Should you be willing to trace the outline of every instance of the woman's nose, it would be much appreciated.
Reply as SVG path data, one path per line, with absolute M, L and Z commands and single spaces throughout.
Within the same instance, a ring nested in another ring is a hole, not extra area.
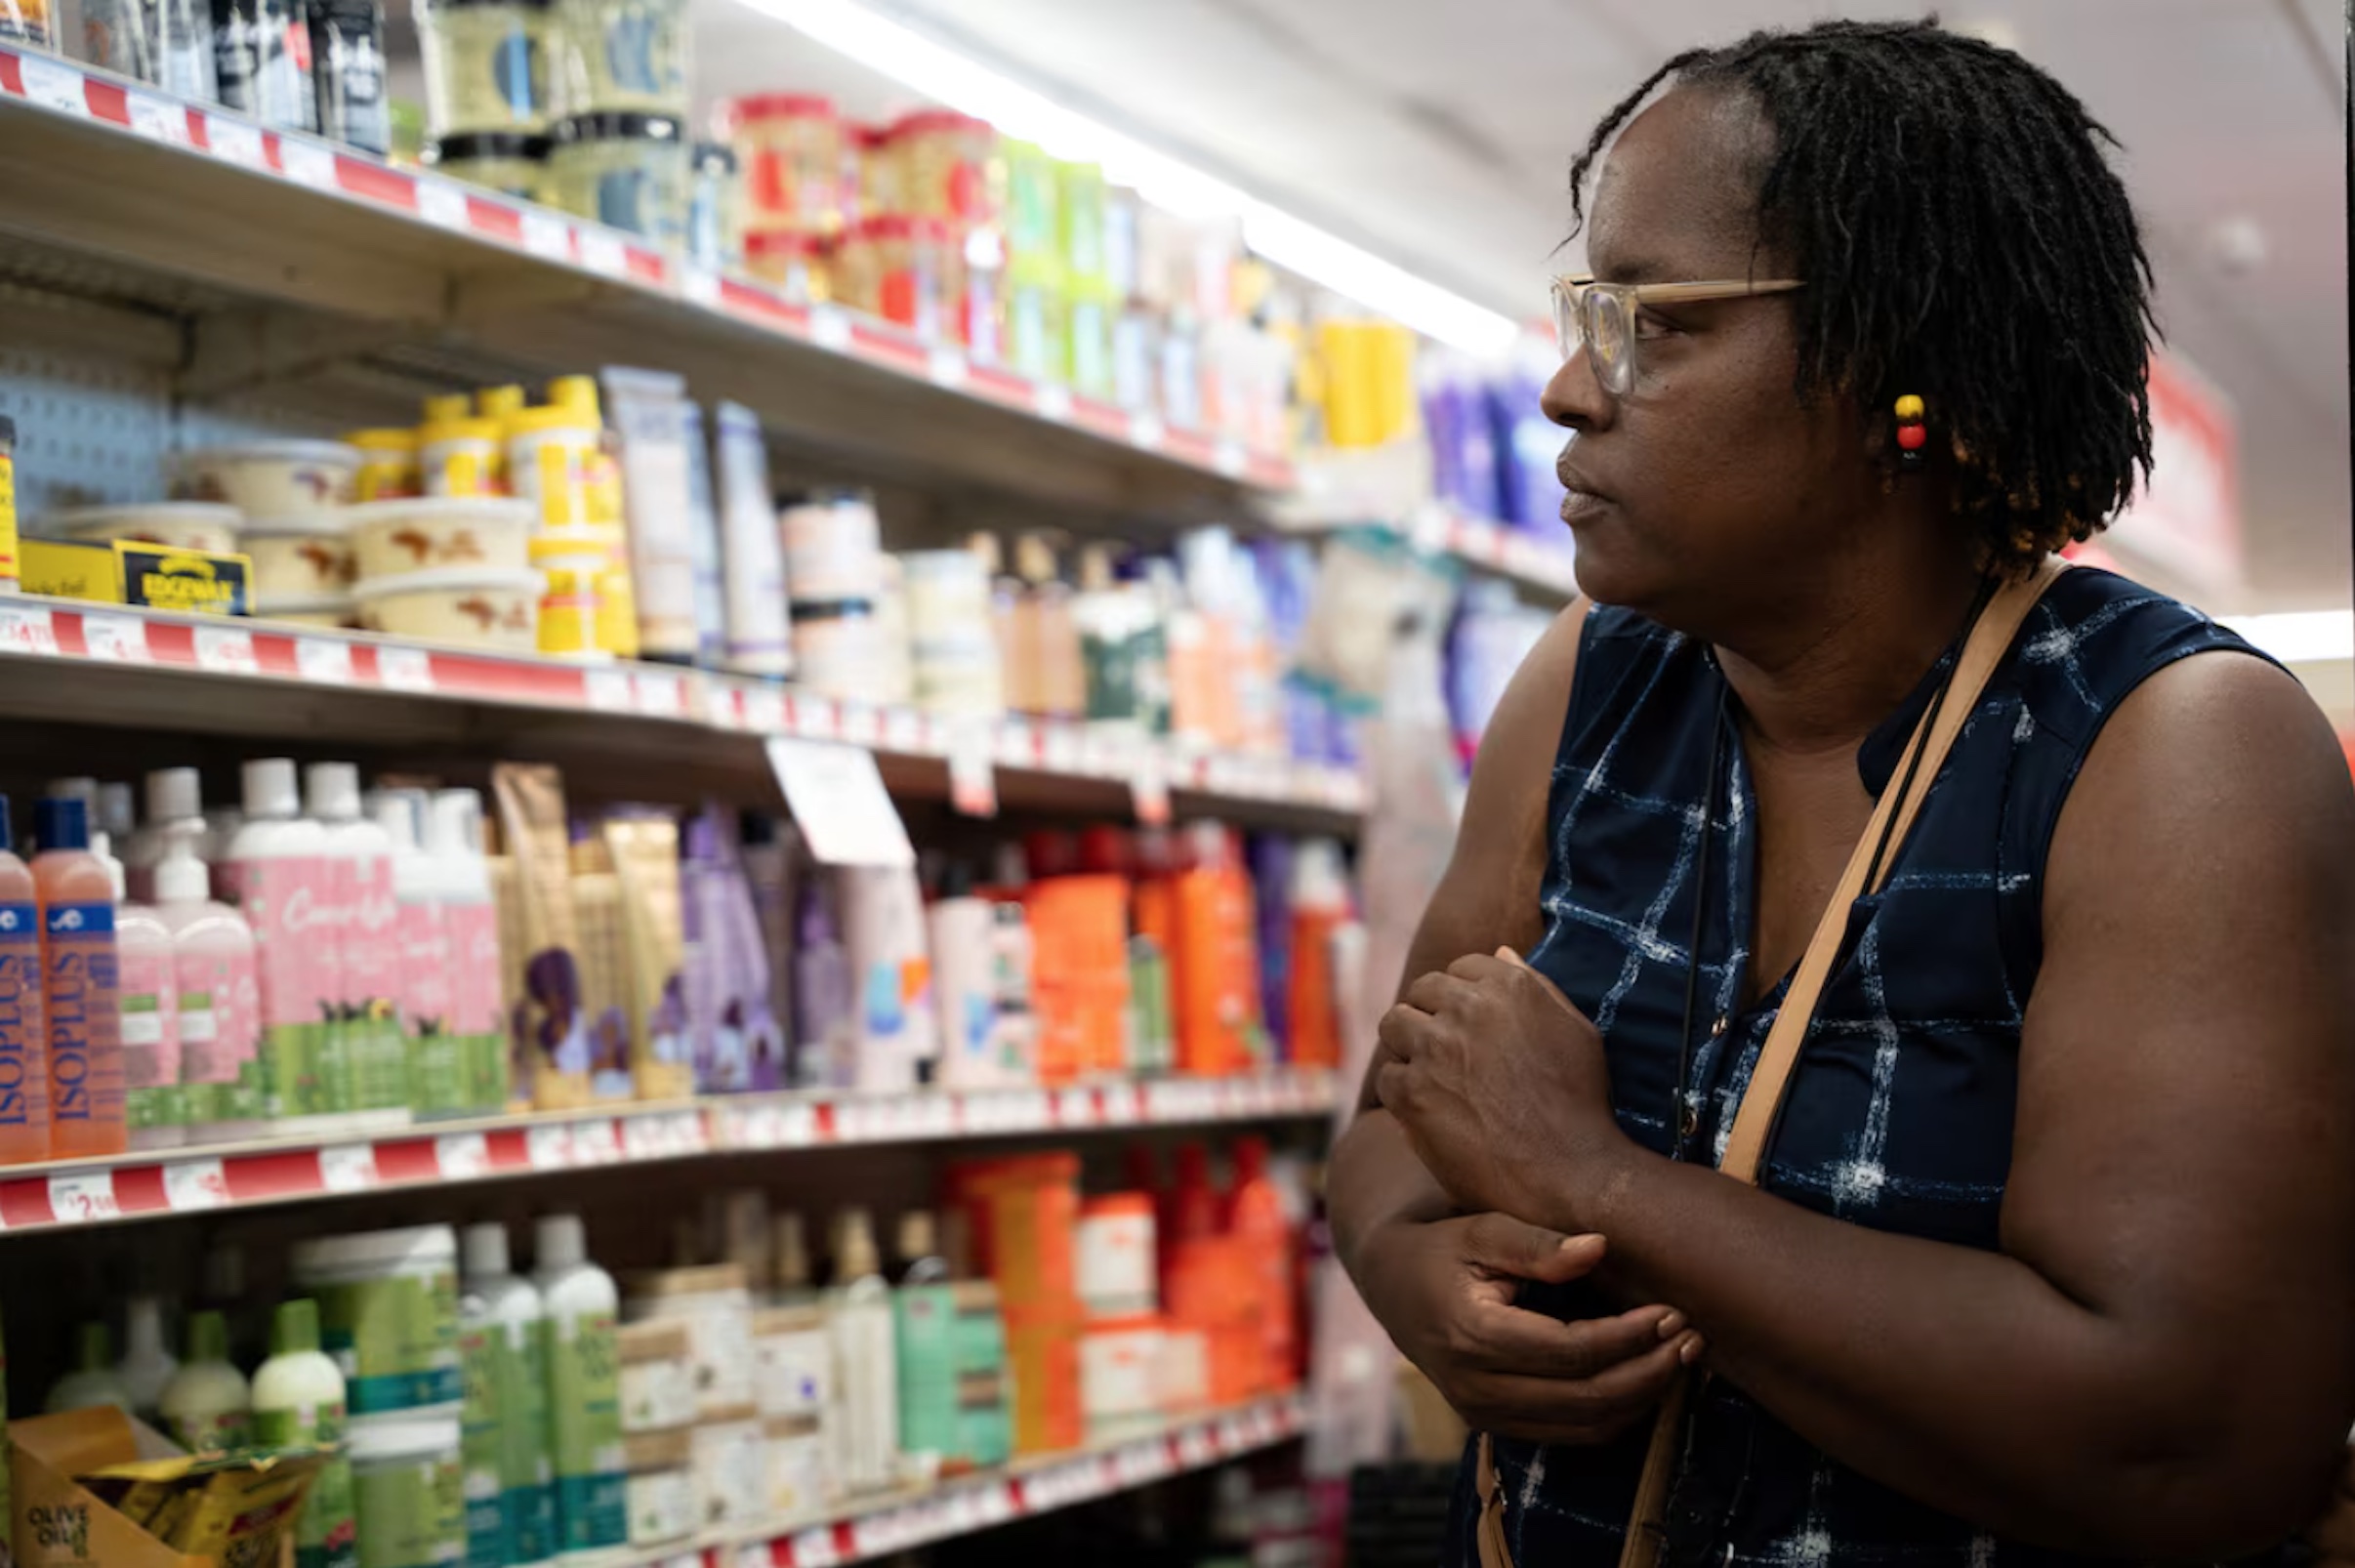
M 1583 345 L 1568 356 L 1543 389 L 1540 406 L 1548 419 L 1558 426 L 1582 432 L 1608 425 L 1614 410 L 1614 402 L 1602 390 L 1594 374 L 1587 349 Z

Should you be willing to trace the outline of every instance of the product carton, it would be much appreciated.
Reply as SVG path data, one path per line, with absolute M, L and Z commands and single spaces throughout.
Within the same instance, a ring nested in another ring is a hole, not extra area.
M 133 605 L 186 613 L 245 617 L 250 611 L 251 563 L 248 557 L 174 549 L 143 542 L 86 543 L 26 539 L 21 542 L 21 586 L 24 592 L 95 602 Z
M 16 1513 L 12 1523 L 16 1568 L 274 1568 L 326 1454 L 242 1454 L 200 1458 L 185 1454 L 163 1436 L 110 1406 L 10 1423 Z

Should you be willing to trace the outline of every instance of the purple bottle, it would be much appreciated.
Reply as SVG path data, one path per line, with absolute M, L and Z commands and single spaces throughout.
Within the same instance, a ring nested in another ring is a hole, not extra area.
M 821 875 L 806 876 L 800 887 L 794 958 L 792 1080 L 796 1088 L 847 1088 L 853 1084 L 857 1036 L 850 963 L 826 896 Z

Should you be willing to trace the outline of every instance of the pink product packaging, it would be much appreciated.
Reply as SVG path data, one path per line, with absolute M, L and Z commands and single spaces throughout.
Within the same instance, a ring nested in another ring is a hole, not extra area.
M 398 930 L 399 907 L 396 901 L 392 861 L 389 854 L 344 859 L 345 886 L 350 892 L 342 950 L 346 1036 L 354 1083 L 353 1109 L 378 1110 L 404 1107 L 410 1103 L 406 1052 L 399 1016 L 405 968 Z
M 260 1052 L 259 985 L 255 947 L 250 934 L 230 911 L 197 906 L 197 917 L 178 924 L 175 933 L 174 967 L 182 1054 L 182 1080 L 187 1117 L 192 1127 L 260 1121 L 266 1095 Z
M 348 959 L 358 888 L 355 862 L 340 856 L 322 856 L 312 862 L 318 891 L 312 937 L 327 956 L 323 983 L 327 1008 L 319 1040 L 316 1072 L 321 1085 L 320 1112 L 350 1112 L 360 1106 L 354 999 Z M 256 923 L 257 936 L 267 944 L 260 924 Z
M 333 862 L 324 857 L 297 856 L 226 862 L 227 883 L 253 931 L 256 948 L 264 1116 L 273 1119 L 327 1113 L 340 1108 L 330 1097 L 329 1035 L 342 991 Z
M 411 1050 L 408 1076 L 411 1107 L 420 1115 L 455 1114 L 472 1108 L 466 1050 L 453 1021 L 455 988 L 447 923 L 442 907 L 431 902 L 410 899 L 397 904 L 392 942 L 400 966 L 396 979 L 400 1029 Z
M 466 1108 L 482 1111 L 502 1109 L 508 1097 L 508 1037 L 501 994 L 501 959 L 496 909 L 491 903 L 451 903 L 443 906 L 447 945 L 451 1029 L 461 1042 L 461 1057 L 465 1065 Z
M 127 903 L 117 907 L 116 926 L 119 973 L 119 1037 L 122 1052 L 129 1143 L 132 1148 L 166 1148 L 186 1142 L 186 1101 L 182 1092 L 183 1058 L 172 933 L 151 907 Z

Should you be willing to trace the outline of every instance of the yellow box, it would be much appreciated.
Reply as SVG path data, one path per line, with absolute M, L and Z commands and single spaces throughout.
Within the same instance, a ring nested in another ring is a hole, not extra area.
M 105 544 L 28 539 L 21 542 L 21 578 L 23 592 L 94 602 L 136 605 L 186 613 L 242 617 L 250 613 L 251 563 L 248 557 L 171 549 L 143 542 L 121 541 Z

